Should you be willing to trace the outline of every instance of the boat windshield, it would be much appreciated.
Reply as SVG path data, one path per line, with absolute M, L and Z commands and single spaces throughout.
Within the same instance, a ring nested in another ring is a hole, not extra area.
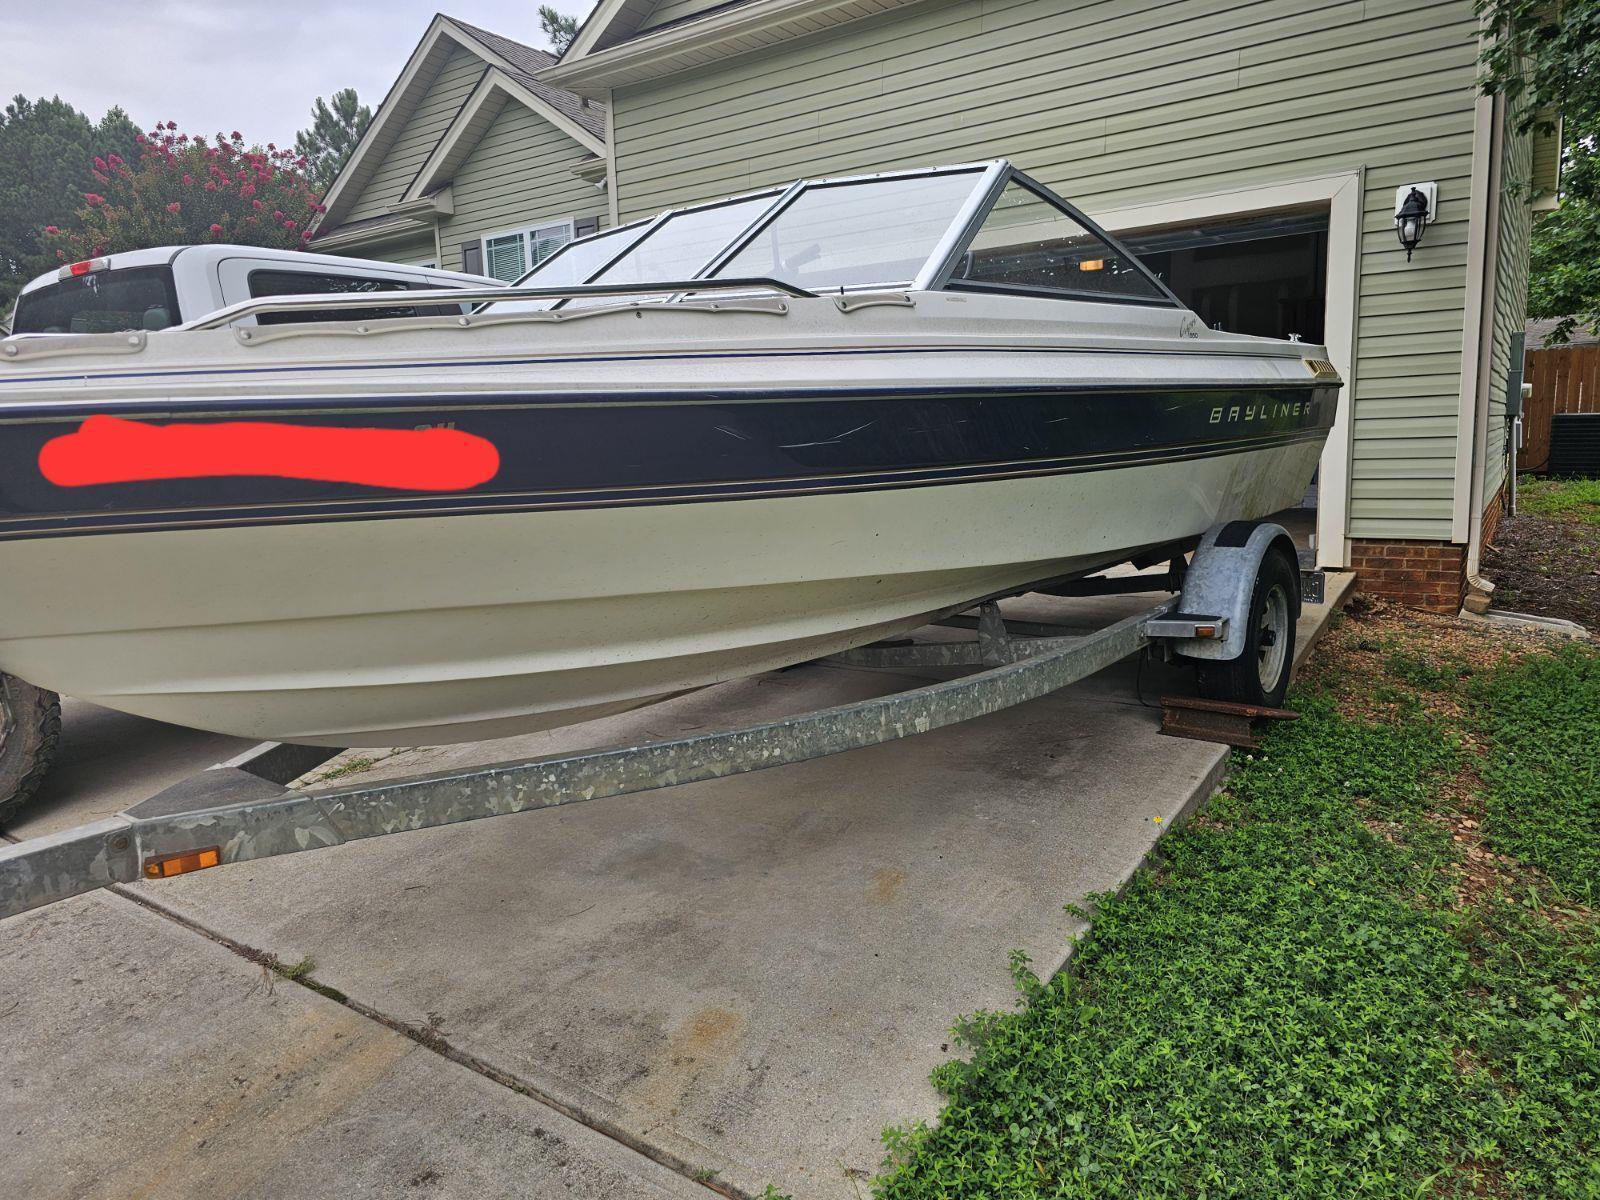
M 977 172 L 815 185 L 807 188 L 757 232 L 756 236 L 711 275 L 722 278 L 771 277 L 815 291 L 870 285 L 910 285 L 935 251 L 975 187 Z
M 570 288 L 586 285 L 673 284 L 709 279 L 771 279 L 816 292 L 889 287 L 985 289 L 1175 304 L 1149 273 L 1066 204 L 1001 161 L 953 167 L 811 181 L 684 208 L 572 242 L 530 272 L 516 286 Z M 493 302 L 491 312 L 650 302 L 666 303 L 698 292 L 688 285 L 675 292 L 629 293 Z

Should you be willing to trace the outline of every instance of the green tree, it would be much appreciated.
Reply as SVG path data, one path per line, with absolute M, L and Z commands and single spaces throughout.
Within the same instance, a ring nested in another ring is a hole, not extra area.
M 334 93 L 328 102 L 320 97 L 314 102 L 312 125 L 296 134 L 296 150 L 307 161 L 306 174 L 317 194 L 325 194 L 351 155 L 372 118 L 372 109 L 360 103 L 356 90 L 347 88 Z
M 539 6 L 538 14 L 542 31 L 557 55 L 563 54 L 577 34 L 579 22 L 575 17 L 564 15 L 548 4 Z
M 247 147 L 241 133 L 217 134 L 212 142 L 178 132 L 174 121 L 138 136 L 139 162 L 92 160 L 97 190 L 85 193 L 72 226 L 46 228 L 43 242 L 58 262 L 159 245 L 222 242 L 294 249 L 310 239 L 309 223 L 322 208 L 304 173 L 308 162 L 290 149 Z
M 120 108 L 112 108 L 97 125 L 58 97 L 32 101 L 19 94 L 0 114 L 0 312 L 6 311 L 17 292 L 31 278 L 56 263 L 42 232 L 46 225 L 70 226 L 86 192 L 95 186 L 93 159 L 121 161 L 135 156 L 138 129 Z
M 1479 0 L 1479 11 L 1494 33 L 1483 54 L 1483 85 L 1488 92 L 1504 94 L 1513 107 L 1519 132 L 1555 132 L 1555 114 L 1561 114 L 1563 135 L 1560 207 L 1537 221 L 1533 232 L 1529 316 L 1561 320 L 1550 340 L 1564 342 L 1579 323 L 1600 331 L 1600 4 L 1593 0 Z

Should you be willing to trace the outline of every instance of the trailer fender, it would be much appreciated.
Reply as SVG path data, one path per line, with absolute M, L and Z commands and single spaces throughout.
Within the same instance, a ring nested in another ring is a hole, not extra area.
M 1189 658 L 1225 661 L 1236 659 L 1245 647 L 1253 591 L 1261 565 L 1269 553 L 1283 554 L 1293 570 L 1297 566 L 1296 548 L 1286 529 L 1272 522 L 1235 521 L 1212 526 L 1203 536 L 1186 571 L 1176 618 L 1198 616 L 1220 619 L 1220 637 L 1172 637 L 1171 644 L 1178 653 Z M 1291 620 L 1299 618 L 1300 597 L 1297 589 L 1291 599 Z

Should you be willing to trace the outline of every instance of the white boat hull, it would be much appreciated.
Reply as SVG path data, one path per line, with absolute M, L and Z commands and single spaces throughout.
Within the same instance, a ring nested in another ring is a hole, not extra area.
M 907 630 L 982 597 L 1124 561 L 1138 550 L 1194 537 L 1218 521 L 1265 515 L 1296 503 L 1316 465 L 1320 439 L 1260 449 L 1107 470 L 871 491 L 688 503 L 106 534 L 0 541 L 0 666 L 37 684 L 142 716 L 249 737 L 338 746 L 430 744 L 500 736 L 589 719 L 714 683 L 825 655 Z

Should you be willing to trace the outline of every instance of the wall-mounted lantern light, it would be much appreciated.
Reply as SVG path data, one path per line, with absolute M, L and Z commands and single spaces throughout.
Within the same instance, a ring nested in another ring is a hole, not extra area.
M 1406 252 L 1407 262 L 1411 260 L 1412 253 L 1421 240 L 1426 226 L 1437 219 L 1437 183 L 1430 182 L 1402 186 L 1396 190 L 1395 218 L 1398 238 Z

